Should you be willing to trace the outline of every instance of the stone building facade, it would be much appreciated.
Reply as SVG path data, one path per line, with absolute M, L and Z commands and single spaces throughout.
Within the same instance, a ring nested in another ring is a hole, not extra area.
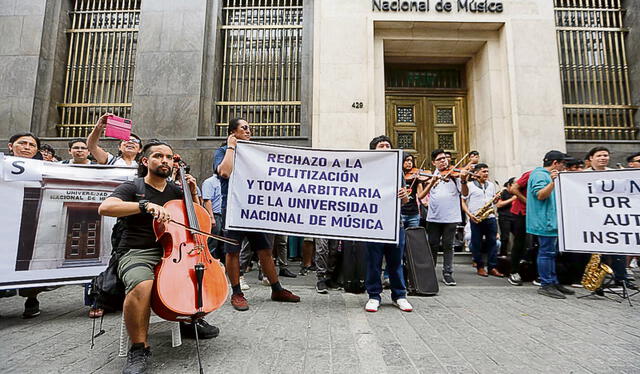
M 496 0 L 482 1 L 460 0 L 112 0 L 0 0 L 0 140 L 18 131 L 33 131 L 66 155 L 66 142 L 70 137 L 85 136 L 99 114 L 109 110 L 134 120 L 134 131 L 144 138 L 166 138 L 194 167 L 194 173 L 202 179 L 211 174 L 211 154 L 225 140 L 225 121 L 234 116 L 248 117 L 261 141 L 327 148 L 365 148 L 373 136 L 386 133 L 401 147 L 424 158 L 436 146 L 451 150 L 457 158 L 477 148 L 500 180 L 538 164 L 547 149 L 563 149 L 579 156 L 596 143 L 612 148 L 616 162 L 639 147 L 637 107 L 640 103 L 640 51 L 640 3 L 627 0 Z M 117 142 L 105 139 L 102 144 L 113 149 Z

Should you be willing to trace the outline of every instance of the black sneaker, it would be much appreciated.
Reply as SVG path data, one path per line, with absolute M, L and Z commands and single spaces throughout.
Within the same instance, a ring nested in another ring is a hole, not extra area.
M 557 299 L 566 299 L 566 296 L 557 289 L 554 284 L 548 284 L 550 285 L 541 286 L 538 290 L 537 292 L 542 295 L 545 296 Z
M 457 284 L 455 280 L 452 276 L 451 274 L 443 274 L 443 283 L 448 286 L 456 286 Z
M 555 284 L 556 289 L 562 293 L 562 294 L 569 295 L 574 295 L 575 293 L 575 291 L 567 288 L 562 285 L 558 284 Z
M 316 291 L 319 293 L 323 294 L 327 294 L 328 292 L 328 288 L 325 280 L 319 280 L 316 285 Z
M 284 277 L 295 278 L 298 276 L 289 270 L 290 269 L 285 268 L 281 268 L 279 271 L 279 276 Z
M 308 274 L 309 270 L 309 268 L 304 266 L 300 269 L 299 274 L 301 276 L 306 276 Z
M 127 360 L 122 372 L 124 374 L 138 374 L 145 373 L 148 365 L 149 359 L 151 355 L 150 348 L 148 347 L 145 348 L 144 343 L 134 343 L 130 349 L 127 355 Z
M 208 323 L 203 319 L 199 319 L 195 322 L 198 330 L 198 338 L 203 339 L 209 339 L 217 337 L 219 334 L 219 328 Z M 195 333 L 193 323 L 180 322 L 180 326 L 181 336 L 186 338 L 195 339 Z
M 27 319 L 36 317 L 40 315 L 39 302 L 36 298 L 27 298 L 25 302 L 25 308 L 23 314 L 23 318 Z
M 520 275 L 517 273 L 512 273 L 508 278 L 508 282 L 513 285 L 516 286 L 522 286 L 523 283 L 522 282 Z
M 342 289 L 342 287 L 341 283 L 338 282 L 331 279 L 329 279 L 325 281 L 326 286 L 331 289 L 340 290 Z

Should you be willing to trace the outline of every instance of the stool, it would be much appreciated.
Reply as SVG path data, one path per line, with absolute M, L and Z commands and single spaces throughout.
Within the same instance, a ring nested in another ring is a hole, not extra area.
M 180 323 L 178 322 L 167 321 L 153 314 L 150 318 L 149 324 L 165 322 L 171 324 L 172 343 L 172 347 L 177 347 L 182 344 L 180 328 Z M 124 317 L 124 313 L 122 313 L 120 331 L 118 357 L 126 357 L 128 352 L 130 341 L 128 334 L 127 334 Z

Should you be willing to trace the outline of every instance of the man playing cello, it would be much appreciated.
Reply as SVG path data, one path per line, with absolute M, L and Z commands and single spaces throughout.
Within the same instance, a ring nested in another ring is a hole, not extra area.
M 167 201 L 184 198 L 182 189 L 175 184 L 167 181 L 173 166 L 173 151 L 170 145 L 156 140 L 145 145 L 142 151 L 138 175 L 144 178 L 145 192 L 143 201 L 136 199 L 136 187 L 134 182 L 126 182 L 116 188 L 112 195 L 99 206 L 99 214 L 114 217 L 124 217 L 124 230 L 118 247 L 127 253 L 119 259 L 118 275 L 125 285 L 126 293 L 123 309 L 125 324 L 132 344 L 123 373 L 141 373 L 145 372 L 150 354 L 148 335 L 151 296 L 154 279 L 154 268 L 161 260 L 163 251 L 156 239 L 153 227 L 153 219 L 166 223 L 171 217 L 163 207 Z M 218 328 L 210 325 L 202 318 L 196 322 L 199 337 L 206 339 L 216 337 L 219 332 Z M 188 174 L 186 177 L 192 197 L 197 201 L 196 180 Z M 181 332 L 188 337 L 195 335 L 193 326 L 185 323 L 181 322 Z

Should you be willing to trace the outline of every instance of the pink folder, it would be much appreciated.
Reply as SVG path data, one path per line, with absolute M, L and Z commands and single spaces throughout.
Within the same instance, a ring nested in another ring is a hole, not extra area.
M 106 136 L 120 139 L 125 140 L 129 140 L 131 132 L 132 124 L 131 120 L 119 117 L 114 115 L 107 116 L 107 123 L 105 133 Z

